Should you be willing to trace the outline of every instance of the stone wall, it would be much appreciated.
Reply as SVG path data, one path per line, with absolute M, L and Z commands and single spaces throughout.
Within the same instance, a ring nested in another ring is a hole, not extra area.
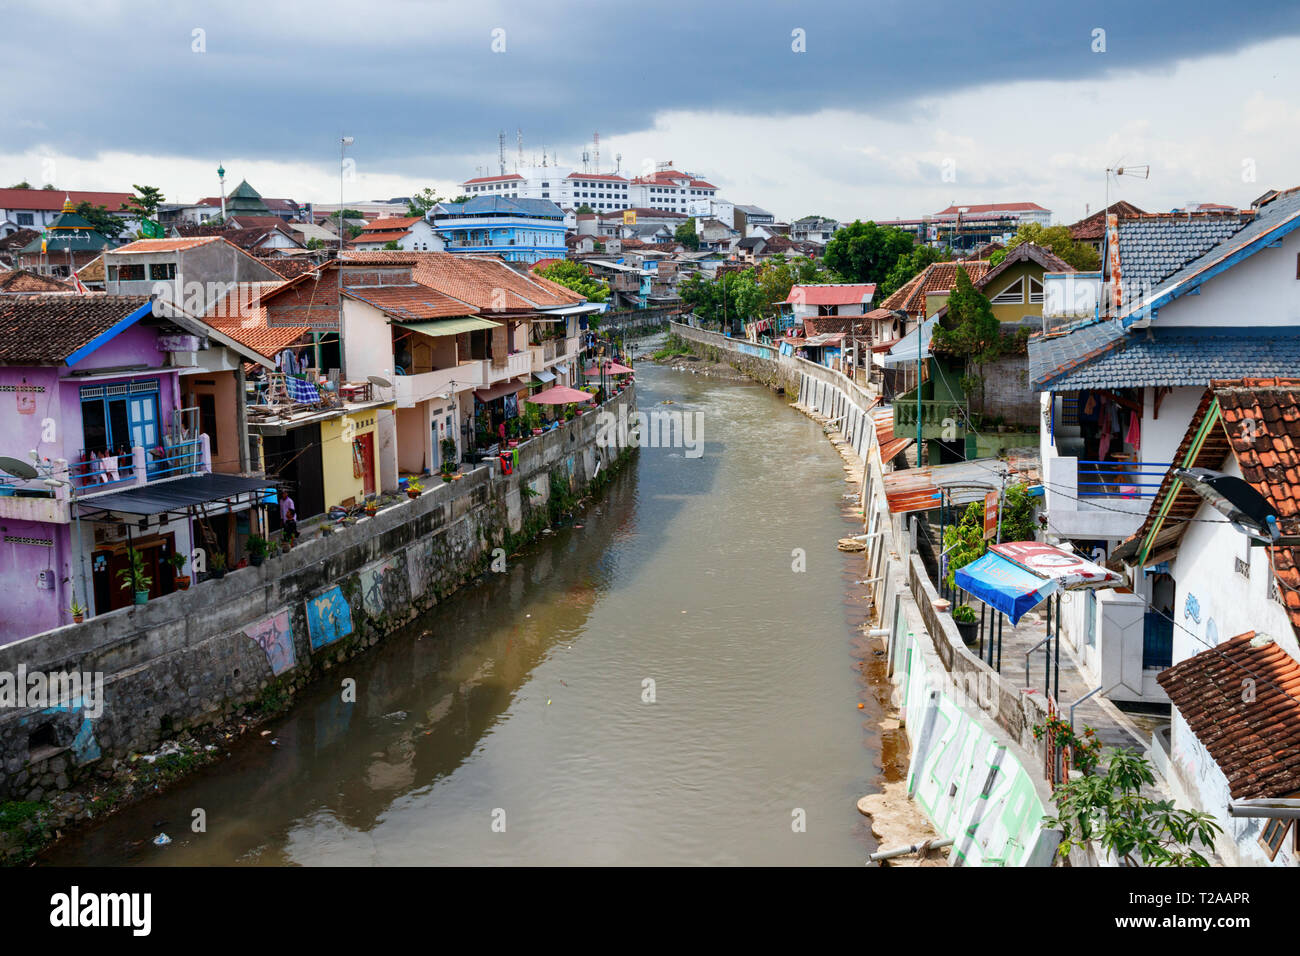
M 357 654 L 425 611 L 488 567 L 497 546 L 508 551 L 549 524 L 552 498 L 565 507 L 598 480 L 603 483 L 632 452 L 597 447 L 598 414 L 591 410 L 568 424 L 521 444 L 516 473 L 503 476 L 497 463 L 482 466 L 452 484 L 432 479 L 422 497 L 397 503 L 354 525 L 299 545 L 288 553 L 164 597 L 0 647 L 0 673 L 79 673 L 103 675 L 103 711 L 94 717 L 94 700 L 76 699 L 68 707 L 0 708 L 0 799 L 41 800 L 73 783 L 101 759 L 150 750 L 177 731 L 213 724 L 259 700 L 284 699 L 329 668 Z M 631 386 L 602 407 L 612 413 L 635 410 L 635 391 Z

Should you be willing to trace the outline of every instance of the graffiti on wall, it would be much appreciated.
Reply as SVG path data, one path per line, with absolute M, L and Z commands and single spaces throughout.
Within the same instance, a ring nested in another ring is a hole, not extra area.
M 407 593 L 404 587 L 406 577 L 396 561 L 389 559 L 363 568 L 358 574 L 364 611 L 372 618 L 379 618 L 389 613 L 401 613 L 407 603 Z
M 339 586 L 334 586 L 319 595 L 308 599 L 305 603 L 310 643 L 313 650 L 319 649 L 337 641 L 353 633 L 353 626 L 351 610 Z
M 406 562 L 408 578 L 408 588 L 412 601 L 422 597 L 430 586 L 434 579 L 433 545 L 431 540 L 425 539 L 410 546 L 406 552 Z
M 243 634 L 261 647 L 266 656 L 273 673 L 277 676 L 294 667 L 296 663 L 289 609 L 286 608 L 269 617 L 250 625 L 243 630 Z

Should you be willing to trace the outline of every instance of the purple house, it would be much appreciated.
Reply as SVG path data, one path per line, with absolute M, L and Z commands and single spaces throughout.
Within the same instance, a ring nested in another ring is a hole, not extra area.
M 213 473 L 211 443 L 197 408 L 185 408 L 186 376 L 203 376 L 256 357 L 214 330 L 186 316 L 162 317 L 147 296 L 55 294 L 0 298 L 0 585 L 7 605 L 0 619 L 0 645 L 69 623 L 74 600 L 91 616 L 132 604 L 136 595 L 122 587 L 119 572 L 128 566 L 130 549 L 142 555 L 151 597 L 171 592 L 177 584 L 168 557 L 177 552 L 191 559 L 200 533 L 194 518 L 222 516 L 232 534 L 237 516 L 261 501 L 262 478 Z M 234 418 L 236 408 L 218 410 Z

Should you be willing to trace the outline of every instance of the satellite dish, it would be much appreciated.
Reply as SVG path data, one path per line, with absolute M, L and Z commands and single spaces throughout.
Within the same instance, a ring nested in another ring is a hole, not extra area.
M 1272 504 L 1252 486 L 1242 479 L 1201 468 L 1180 468 L 1174 470 L 1174 475 L 1229 519 L 1234 528 L 1254 539 L 1269 542 L 1279 539 L 1278 515 Z
M 391 388 L 392 384 L 389 380 L 377 375 L 368 375 L 368 381 L 373 385 L 384 388 Z
M 31 465 L 21 460 L 8 457 L 0 457 L 0 470 L 20 479 L 32 479 L 38 476 L 37 470 Z

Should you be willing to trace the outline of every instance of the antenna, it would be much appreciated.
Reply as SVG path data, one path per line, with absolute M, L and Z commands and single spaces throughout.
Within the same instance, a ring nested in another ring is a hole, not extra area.
M 599 175 L 600 171 L 600 157 L 599 134 L 598 130 L 593 133 L 594 159 L 594 173 Z
M 516 173 L 523 165 L 523 158 L 522 135 L 521 128 L 517 128 L 517 152 Z
M 506 172 L 505 157 L 505 133 L 503 129 L 499 133 L 499 175 L 504 176 Z
M 616 175 L 621 171 L 621 162 L 622 156 L 621 152 L 616 153 Z

